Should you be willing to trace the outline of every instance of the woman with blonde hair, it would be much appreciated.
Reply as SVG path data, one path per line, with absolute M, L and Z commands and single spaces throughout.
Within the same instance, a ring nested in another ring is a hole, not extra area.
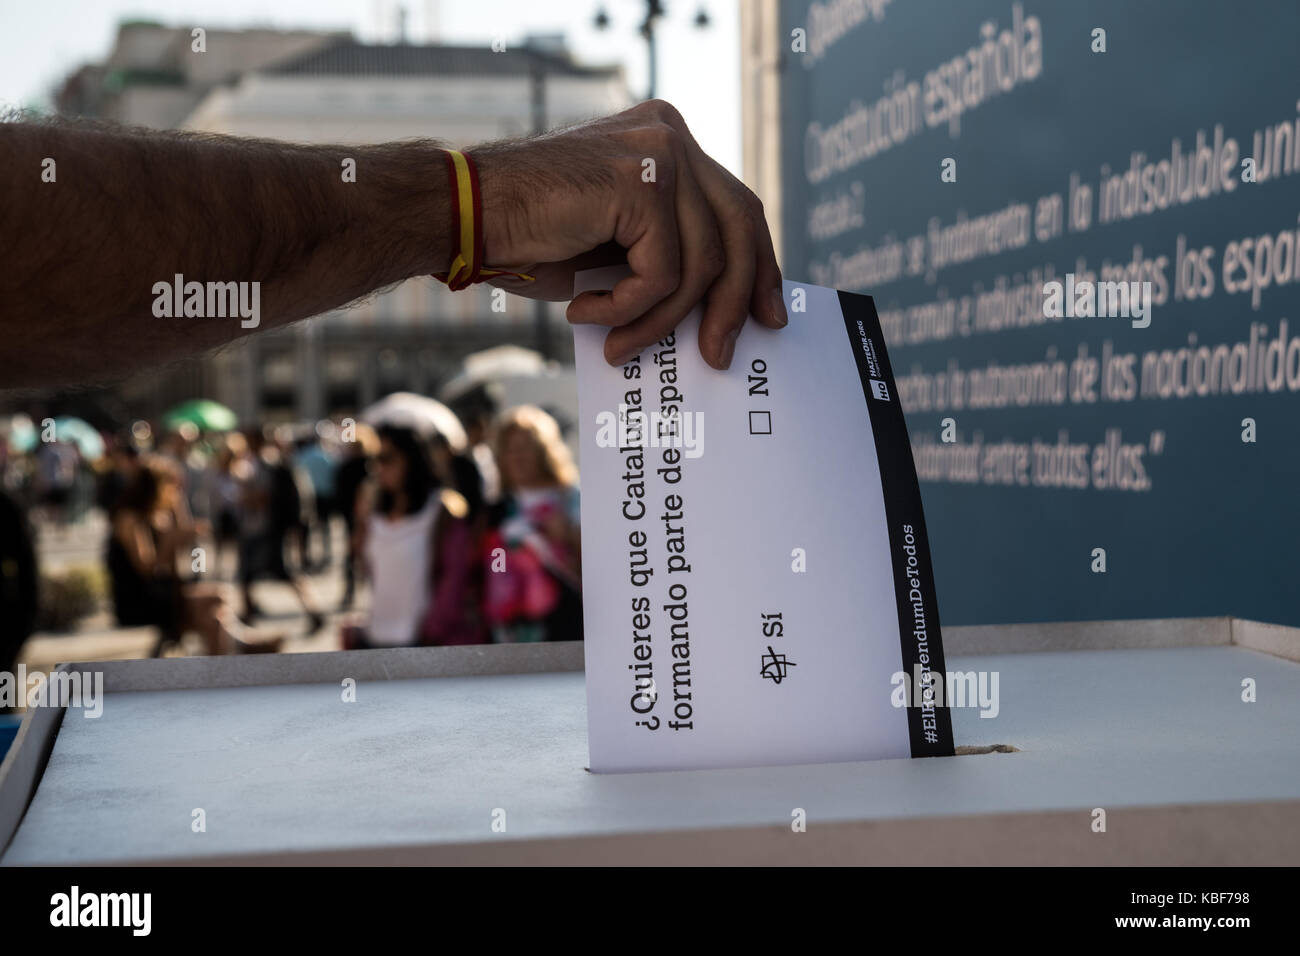
M 496 424 L 494 450 L 500 477 L 502 497 L 486 550 L 485 600 L 487 615 L 497 642 L 582 640 L 582 620 L 578 472 L 554 418 L 535 406 L 520 406 L 503 412 Z

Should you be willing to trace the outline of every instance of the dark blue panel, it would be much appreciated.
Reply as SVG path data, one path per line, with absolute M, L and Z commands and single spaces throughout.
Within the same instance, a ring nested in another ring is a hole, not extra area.
M 944 624 L 1227 615 L 1300 625 L 1297 586 L 1300 341 L 1300 2 L 1010 2 L 1006 0 L 783 3 L 785 47 L 782 89 L 784 266 L 787 277 L 872 294 L 882 317 L 920 472 Z M 1143 329 L 1127 318 L 1044 318 L 1043 281 L 1133 263 L 1157 300 Z M 1092 192 L 1086 229 L 1064 212 L 1060 234 L 1051 233 L 1049 195 L 1070 205 L 1072 175 Z M 1260 237 L 1268 237 L 1271 284 L 1255 294 L 1229 256 L 1257 261 Z M 1076 393 L 1081 347 L 1089 358 L 1116 357 L 1105 383 Z M 959 58 L 964 80 L 959 118 L 947 94 Z M 1240 161 L 1253 155 L 1268 179 L 1243 184 Z M 1016 310 L 995 293 L 1000 281 L 1023 295 Z M 961 371 L 961 408 L 951 404 L 952 368 Z M 795 28 L 809 30 L 807 52 L 790 49 Z M 1166 179 L 1174 166 L 1191 168 L 1192 185 Z M 942 443 L 942 420 L 954 419 L 957 445 Z M 943 159 L 956 160 L 956 182 L 941 182 Z M 1105 29 L 1106 53 L 1092 52 L 1094 28 Z M 1105 549 L 1106 574 L 1092 572 L 1095 548 Z M 1242 441 L 1246 418 L 1255 421 L 1257 441 Z M 940 230 L 978 218 L 981 230 Z M 1270 142 L 1275 156 L 1254 156 Z

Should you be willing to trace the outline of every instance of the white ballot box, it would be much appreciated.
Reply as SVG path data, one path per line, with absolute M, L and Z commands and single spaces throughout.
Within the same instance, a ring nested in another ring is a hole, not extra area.
M 619 368 L 604 362 L 604 327 L 574 329 L 579 382 L 583 565 L 590 769 L 596 772 L 737 767 L 953 754 L 951 719 L 930 678 L 945 668 L 924 517 L 907 434 L 874 305 L 869 297 L 785 282 L 790 324 L 778 332 L 747 322 L 727 372 L 713 370 L 700 356 L 698 306 L 670 335 Z M 580 273 L 574 292 L 613 288 L 624 266 Z
M 1000 674 L 1000 703 L 995 712 L 955 706 L 951 713 L 961 745 L 955 757 L 634 774 L 588 773 L 582 643 L 486 645 L 64 664 L 59 675 L 102 676 L 102 707 L 40 706 L 31 709 L 0 770 L 0 865 L 197 863 L 210 864 L 660 864 L 1127 865 L 1296 865 L 1300 852 L 1300 630 L 1225 618 L 950 627 L 946 634 L 951 669 Z M 1246 677 L 1260 688 L 1255 703 L 1241 700 Z M 1107 833 L 1094 830 L 1097 808 L 1107 811 Z M 194 828 L 201 807 L 207 829 Z

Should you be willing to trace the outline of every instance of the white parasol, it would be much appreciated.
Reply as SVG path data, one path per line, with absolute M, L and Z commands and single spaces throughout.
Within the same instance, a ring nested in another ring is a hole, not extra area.
M 363 411 L 359 417 L 362 421 L 373 426 L 388 425 L 409 428 L 428 440 L 436 433 L 444 437 L 455 453 L 463 452 L 467 445 L 467 436 L 459 418 L 444 404 L 434 399 L 408 392 L 398 392 L 389 395 Z

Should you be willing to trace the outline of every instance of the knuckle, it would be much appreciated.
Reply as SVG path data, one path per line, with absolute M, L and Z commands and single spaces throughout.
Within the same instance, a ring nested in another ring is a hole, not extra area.
M 646 149 L 652 150 L 666 162 L 675 157 L 680 147 L 680 134 L 671 126 L 662 122 L 654 122 L 647 125 L 637 132 L 637 142 Z
M 724 272 L 727 264 L 727 258 L 725 250 L 721 242 L 715 235 L 705 246 L 698 258 L 699 269 L 707 276 L 710 281 L 714 280 Z
M 614 165 L 617 170 L 618 177 L 621 181 L 629 178 L 639 179 L 643 168 L 643 157 L 630 154 L 616 160 Z
M 681 123 L 682 119 L 678 110 L 671 104 L 665 100 L 658 98 L 645 101 L 643 105 L 647 114 L 657 118 L 662 122 L 672 124 Z
M 671 164 L 664 161 L 651 151 L 642 150 L 628 157 L 618 164 L 619 178 L 626 182 L 633 184 L 640 190 L 650 189 L 657 193 L 663 191 L 673 183 L 673 173 Z
M 657 170 L 669 175 L 676 168 L 681 148 L 680 137 L 672 128 L 662 124 L 654 123 L 626 132 L 622 147 L 623 159 L 629 168 L 633 166 L 640 172 L 647 160 L 653 159 Z
M 756 216 L 761 209 L 756 196 L 746 187 L 742 184 L 738 184 L 730 190 L 728 208 L 732 219 L 748 228 L 752 227 L 756 222 Z
M 677 270 L 665 270 L 655 276 L 647 285 L 651 297 L 656 303 L 674 294 L 679 287 L 680 277 Z
M 655 125 L 655 134 L 658 140 L 670 154 L 676 155 L 682 147 L 681 134 L 672 124 L 661 122 Z

